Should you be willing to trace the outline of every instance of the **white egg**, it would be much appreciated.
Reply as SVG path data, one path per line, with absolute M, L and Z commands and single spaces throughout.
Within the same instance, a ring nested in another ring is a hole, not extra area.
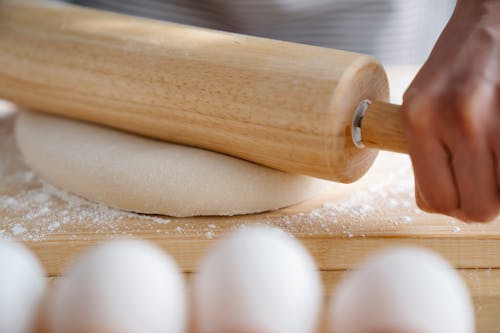
M 338 287 L 332 299 L 329 322 L 329 333 L 409 332 L 422 333 L 441 333 L 445 332 L 462 333 L 474 333 L 474 315 L 473 306 L 466 285 L 456 271 L 443 259 L 430 251 L 414 248 L 402 248 L 385 251 L 368 260 L 361 268 L 348 274 Z
M 196 322 L 199 333 L 243 332 L 282 333 L 313 333 L 317 329 L 322 301 L 322 288 L 320 278 L 313 261 L 303 246 L 296 240 L 281 230 L 263 227 L 249 227 L 240 229 L 218 244 L 203 260 L 196 278 L 194 292 Z
M 46 289 L 46 278 L 43 270 L 38 260 L 35 255 L 22 245 L 6 240 L 0 239 L 0 332 L 4 333 L 27 333 L 32 331 L 40 310 L 40 305 Z
M 158 248 L 143 241 L 131 240 L 112 241 L 92 249 L 86 253 L 70 267 L 56 288 L 53 296 L 50 316 L 53 333 L 66 333 L 73 332 L 77 329 L 81 332 L 155 333 L 183 333 L 186 327 L 187 305 L 184 280 L 175 263 L 169 256 Z

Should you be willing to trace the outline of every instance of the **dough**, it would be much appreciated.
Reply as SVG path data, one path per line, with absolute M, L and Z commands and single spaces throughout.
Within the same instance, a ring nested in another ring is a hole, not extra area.
M 113 207 L 135 212 L 176 216 L 215 215 L 231 215 L 261 212 L 295 204 L 310 198 L 328 186 L 328 182 L 310 177 L 282 172 L 239 159 L 209 151 L 150 139 L 87 123 L 39 113 L 21 112 L 16 121 L 16 139 L 22 154 L 29 165 L 44 178 L 52 183 L 91 200 L 103 203 Z

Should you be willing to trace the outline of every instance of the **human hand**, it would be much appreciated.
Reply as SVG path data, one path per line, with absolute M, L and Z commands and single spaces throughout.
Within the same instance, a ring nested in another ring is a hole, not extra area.
M 500 175 L 500 99 L 500 20 L 500 0 L 459 0 L 453 16 L 435 46 L 429 58 L 405 94 L 402 115 L 415 175 L 416 202 L 423 210 L 445 214 L 467 221 L 489 221 L 496 217 L 500 209 L 499 183 Z

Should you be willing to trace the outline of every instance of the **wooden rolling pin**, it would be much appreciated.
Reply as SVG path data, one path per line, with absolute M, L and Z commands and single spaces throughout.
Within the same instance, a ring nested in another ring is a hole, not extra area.
M 50 1 L 0 0 L 0 98 L 8 99 L 25 107 L 102 124 L 151 137 L 199 147 L 235 156 L 277 169 L 343 182 L 352 182 L 364 174 L 371 165 L 378 149 L 405 152 L 406 146 L 400 123 L 399 107 L 384 102 L 388 100 L 388 82 L 382 66 L 372 57 L 349 52 L 221 32 L 100 11 Z M 365 98 L 374 102 L 360 104 Z

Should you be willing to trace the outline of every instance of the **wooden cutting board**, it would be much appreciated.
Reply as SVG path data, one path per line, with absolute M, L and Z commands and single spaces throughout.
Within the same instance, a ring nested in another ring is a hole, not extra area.
M 448 258 L 462 273 L 469 286 L 475 302 L 479 332 L 500 332 L 500 219 L 487 224 L 466 224 L 448 217 L 423 213 L 414 204 L 412 172 L 408 157 L 397 154 L 381 153 L 370 173 L 352 185 L 333 184 L 330 190 L 307 202 L 273 212 L 242 216 L 224 217 L 172 218 L 122 212 L 90 202 L 44 183 L 23 162 L 16 148 L 13 133 L 14 107 L 6 103 L 0 107 L 3 111 L 0 115 L 0 236 L 12 238 L 24 242 L 38 255 L 50 276 L 58 276 L 68 261 L 83 249 L 105 240 L 123 237 L 134 237 L 152 241 L 167 250 L 178 262 L 183 271 L 188 274 L 196 271 L 196 265 L 200 258 L 215 241 L 227 232 L 241 225 L 262 224 L 279 227 L 295 235 L 309 249 L 322 273 L 327 292 L 333 288 L 345 270 L 354 267 L 364 258 L 374 251 L 388 246 L 417 245 L 433 249 Z M 410 80 L 406 74 L 404 82 Z

